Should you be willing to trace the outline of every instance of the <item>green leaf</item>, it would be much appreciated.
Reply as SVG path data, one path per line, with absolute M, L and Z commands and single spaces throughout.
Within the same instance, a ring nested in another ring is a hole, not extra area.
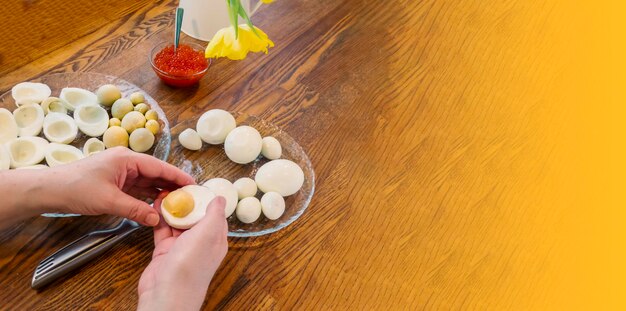
M 245 20 L 247 25 L 250 27 L 257 37 L 261 38 L 257 31 L 256 30 L 249 17 L 243 6 L 240 6 L 239 9 L 239 16 L 240 16 Z
M 226 0 L 230 2 L 228 2 L 229 10 L 229 14 L 231 25 L 234 27 L 235 31 L 235 39 L 239 38 L 238 37 L 238 13 L 241 7 L 240 0 Z

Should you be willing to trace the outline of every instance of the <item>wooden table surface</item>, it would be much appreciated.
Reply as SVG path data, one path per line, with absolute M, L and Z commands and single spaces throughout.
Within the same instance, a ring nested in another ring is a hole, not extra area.
M 532 306 L 549 292 L 549 287 L 532 287 L 547 281 L 541 272 L 553 263 L 550 250 L 553 240 L 529 247 L 548 230 L 554 215 L 531 208 L 538 203 L 534 198 L 549 182 L 544 178 L 549 152 L 539 147 L 548 133 L 539 133 L 538 128 L 549 120 L 542 113 L 546 85 L 536 78 L 559 73 L 545 66 L 559 56 L 542 54 L 549 42 L 553 7 L 541 1 L 447 1 L 280 0 L 263 8 L 253 19 L 277 44 L 268 55 L 252 55 L 243 61 L 216 60 L 198 87 L 176 89 L 163 85 L 152 72 L 146 55 L 155 43 L 172 38 L 172 20 L 177 1 L 120 0 L 40 1 L 6 0 L 0 8 L 0 92 L 8 91 L 15 83 L 54 73 L 88 71 L 116 75 L 143 88 L 162 105 L 172 126 L 213 107 L 259 115 L 283 127 L 307 151 L 316 173 L 316 192 L 306 213 L 293 225 L 273 235 L 251 239 L 229 239 L 230 250 L 208 291 L 205 309 L 247 310 L 252 309 L 309 310 L 524 309 Z M 137 301 L 136 289 L 140 274 L 149 261 L 153 245 L 151 230 L 143 228 L 70 277 L 40 291 L 30 289 L 31 274 L 39 261 L 67 243 L 92 230 L 110 227 L 117 219 L 103 216 L 59 219 L 36 218 L 0 232 L 0 309 L 133 309 Z M 522 58 L 516 51 L 532 46 Z

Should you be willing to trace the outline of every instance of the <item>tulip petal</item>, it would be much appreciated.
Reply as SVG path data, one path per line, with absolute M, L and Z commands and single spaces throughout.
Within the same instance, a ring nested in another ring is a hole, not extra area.
M 267 34 L 260 29 L 256 27 L 245 24 L 240 24 L 237 31 L 232 27 L 228 27 L 220 30 L 216 33 L 207 46 L 205 53 L 205 57 L 210 58 L 215 58 L 226 57 L 233 60 L 241 60 L 245 58 L 249 52 L 261 52 L 268 53 L 268 48 L 274 47 L 274 43 L 268 38 Z

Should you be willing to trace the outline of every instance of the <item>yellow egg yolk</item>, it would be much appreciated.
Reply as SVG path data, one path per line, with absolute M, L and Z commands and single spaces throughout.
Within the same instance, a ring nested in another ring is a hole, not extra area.
M 180 218 L 187 216 L 193 210 L 194 206 L 194 200 L 192 195 L 185 191 L 180 189 L 174 191 L 170 193 L 164 198 L 162 203 L 165 210 L 167 210 L 171 215 L 175 217 Z

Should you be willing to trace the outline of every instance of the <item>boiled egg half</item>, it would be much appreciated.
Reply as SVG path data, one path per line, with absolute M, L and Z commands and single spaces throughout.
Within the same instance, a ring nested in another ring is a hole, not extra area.
M 0 108 L 0 144 L 6 143 L 16 138 L 17 138 L 19 130 L 14 118 L 13 114 L 8 110 L 4 108 Z
M 216 195 L 224 197 L 226 201 L 225 210 L 225 216 L 228 217 L 233 214 L 237 205 L 238 201 L 238 191 L 231 182 L 223 178 L 214 178 L 205 182 L 202 186 L 206 187 Z
M 302 169 L 295 163 L 289 160 L 283 159 L 279 159 L 270 161 L 259 168 L 255 176 L 256 183 L 261 191 L 265 193 L 272 192 L 276 192 L 283 196 L 289 196 L 297 192 L 302 186 L 304 182 L 304 174 Z
M 262 148 L 262 138 L 259 132 L 255 129 L 249 126 L 239 126 L 231 131 L 227 136 L 224 143 L 224 149 L 227 156 L 231 161 L 241 164 L 246 164 L 255 160 L 261 152 Z
M 163 200 L 161 204 L 161 213 L 167 224 L 174 228 L 181 229 L 189 229 L 199 222 L 205 215 L 208 204 L 215 198 L 215 194 L 206 187 L 197 185 L 188 185 L 169 193 Z
M 223 144 L 227 136 L 236 126 L 236 122 L 233 116 L 227 111 L 219 109 L 213 109 L 204 113 L 197 122 L 196 129 L 197 132 L 203 141 L 210 144 Z
M 15 101 L 17 106 L 25 104 L 36 104 L 40 103 L 44 100 L 51 95 L 51 91 L 50 87 L 45 84 L 41 83 L 27 82 L 23 82 L 14 86 L 11 91 L 11 94 Z

